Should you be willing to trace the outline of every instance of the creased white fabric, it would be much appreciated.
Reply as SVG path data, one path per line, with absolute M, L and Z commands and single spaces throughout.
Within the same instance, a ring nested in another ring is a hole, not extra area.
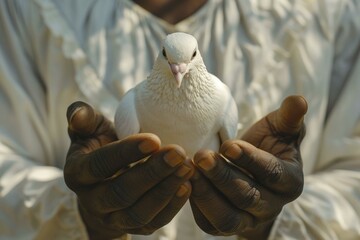
M 360 2 L 356 0 L 273 0 L 210 0 L 192 16 L 172 26 L 128 0 L 97 1 L 93 0 L 5 0 L 0 3 L 0 239 L 87 239 L 86 232 L 78 212 L 74 194 L 63 183 L 62 169 L 69 142 L 67 135 L 65 112 L 68 105 L 75 100 L 85 100 L 112 119 L 117 102 L 126 91 L 144 79 L 150 71 L 165 34 L 176 31 L 184 31 L 192 34 L 199 40 L 199 47 L 208 70 L 220 78 L 230 87 L 239 107 L 241 129 L 239 136 L 250 124 L 277 107 L 288 94 L 300 94 L 305 96 L 310 104 L 306 118 L 307 134 L 301 147 L 306 175 L 304 192 L 300 198 L 284 207 L 272 230 L 270 239 L 358 239 L 360 235 L 360 147 L 359 94 L 360 62 L 359 57 L 360 35 Z M 193 222 L 190 210 L 187 205 L 172 224 L 151 236 L 131 236 L 136 239 L 222 239 L 203 234 Z

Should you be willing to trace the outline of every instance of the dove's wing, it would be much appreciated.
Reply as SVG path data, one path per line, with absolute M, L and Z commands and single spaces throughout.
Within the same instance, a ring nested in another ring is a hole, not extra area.
M 223 142 L 229 139 L 235 139 L 237 135 L 238 127 L 238 113 L 237 106 L 234 100 L 230 94 L 230 91 L 226 102 L 225 103 L 224 111 L 222 122 L 223 123 L 220 129 L 219 133 L 221 142 Z
M 238 126 L 238 111 L 236 103 L 232 96 L 230 91 L 228 87 L 215 76 L 210 74 L 213 81 L 214 80 L 217 84 L 219 93 L 221 96 L 220 98 L 222 102 L 221 106 L 223 106 L 223 114 L 221 114 L 221 120 L 220 118 L 221 127 L 219 131 L 219 134 L 221 142 L 223 142 L 229 139 L 233 139 L 237 136 Z
M 119 139 L 122 139 L 130 135 L 135 134 L 140 132 L 140 126 L 139 121 L 137 115 L 135 100 L 136 94 L 135 89 L 130 89 L 124 96 L 121 100 L 118 107 L 117 108 L 114 122 L 117 135 Z

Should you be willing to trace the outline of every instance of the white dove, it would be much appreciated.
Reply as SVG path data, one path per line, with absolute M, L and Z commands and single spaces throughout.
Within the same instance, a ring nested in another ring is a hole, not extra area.
M 163 145 L 172 143 L 182 146 L 191 158 L 196 152 L 201 149 L 210 149 L 218 152 L 221 143 L 225 140 L 235 138 L 237 133 L 238 113 L 236 104 L 230 93 L 229 88 L 216 77 L 208 72 L 198 49 L 197 40 L 191 35 L 185 33 L 177 32 L 167 36 L 163 42 L 163 46 L 147 79 L 128 91 L 121 100 L 115 114 L 115 126 L 119 140 L 134 133 L 145 132 L 155 133 L 160 139 Z

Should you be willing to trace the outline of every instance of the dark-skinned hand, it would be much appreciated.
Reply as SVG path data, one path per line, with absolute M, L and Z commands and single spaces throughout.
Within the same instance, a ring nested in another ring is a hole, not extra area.
M 304 98 L 297 96 L 290 96 L 284 100 L 280 108 L 272 112 L 252 126 L 240 140 L 231 140 L 223 143 L 219 153 L 208 150 L 200 150 L 193 159 L 197 169 L 191 180 L 192 186 L 192 191 L 190 199 L 191 205 L 195 219 L 200 228 L 211 235 L 237 235 L 249 239 L 266 239 L 276 218 L 281 211 L 284 205 L 295 199 L 301 194 L 304 182 L 303 177 L 302 162 L 299 148 L 305 133 L 305 128 L 303 122 L 303 117 L 307 110 L 307 104 Z
M 74 102 L 67 110 L 68 130 L 71 141 L 64 170 L 64 176 L 67 186 L 77 194 L 79 210 L 91 239 L 109 239 L 122 236 L 127 233 L 136 234 L 149 234 L 168 223 L 176 214 L 186 202 L 191 192 L 191 186 L 188 180 L 194 172 L 193 166 L 181 147 L 174 145 L 161 147 L 159 138 L 151 134 L 137 134 L 121 140 L 117 139 L 112 123 L 96 112 L 88 105 L 82 102 Z M 142 160 L 147 157 L 146 161 Z

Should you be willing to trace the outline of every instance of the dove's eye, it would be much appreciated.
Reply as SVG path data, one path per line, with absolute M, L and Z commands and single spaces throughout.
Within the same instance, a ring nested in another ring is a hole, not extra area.
M 166 52 L 164 48 L 163 47 L 162 53 L 165 58 L 167 58 Z
M 196 48 L 192 56 L 192 60 L 197 54 L 197 53 Z

